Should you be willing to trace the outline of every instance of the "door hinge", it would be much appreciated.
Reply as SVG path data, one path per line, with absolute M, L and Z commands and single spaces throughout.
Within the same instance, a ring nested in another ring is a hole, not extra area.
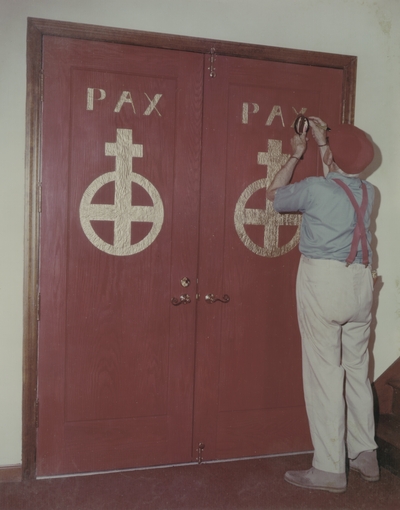
M 200 442 L 196 451 L 198 452 L 198 456 L 196 460 L 197 460 L 198 464 L 201 464 L 203 461 L 203 451 L 205 448 L 205 444 L 201 442 Z
M 40 321 L 40 309 L 41 299 L 41 295 L 40 291 L 38 291 L 37 296 L 36 310 L 37 312 L 37 321 Z
M 42 211 L 42 184 L 40 181 L 37 186 L 37 207 L 38 213 L 41 213 Z
M 35 402 L 35 428 L 39 428 L 39 401 L 38 398 Z
M 217 56 L 215 52 L 215 48 L 211 48 L 210 53 L 210 66 L 208 69 L 210 72 L 210 76 L 211 78 L 215 78 L 216 76 L 216 67 L 215 63 L 217 58 Z

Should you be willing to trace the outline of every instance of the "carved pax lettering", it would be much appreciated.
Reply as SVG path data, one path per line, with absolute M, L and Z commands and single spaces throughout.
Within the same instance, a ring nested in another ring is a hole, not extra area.
M 249 124 L 249 120 L 251 116 L 260 113 L 260 107 L 258 103 L 252 102 L 243 102 L 242 107 L 242 124 Z M 281 122 L 282 127 L 285 127 L 284 114 L 282 107 L 279 105 L 273 105 L 265 123 L 266 126 L 271 126 L 275 122 Z M 293 128 L 295 120 L 298 115 L 306 113 L 308 107 L 303 107 L 298 110 L 292 106 L 292 110 L 295 114 L 290 127 Z M 291 116 L 292 116 L 292 112 L 289 112 Z M 289 116 L 289 114 L 285 115 Z
M 86 95 L 86 110 L 93 111 L 97 102 L 104 101 L 108 101 L 106 89 L 98 88 L 94 88 L 88 87 Z M 131 91 L 122 91 L 113 109 L 114 113 L 119 113 L 124 106 L 129 105 L 135 115 L 141 113 L 136 111 L 133 97 Z M 163 94 L 154 94 L 153 98 L 145 92 L 144 95 L 149 103 L 141 114 L 144 116 L 149 116 L 155 111 L 161 118 L 162 114 L 157 106 Z

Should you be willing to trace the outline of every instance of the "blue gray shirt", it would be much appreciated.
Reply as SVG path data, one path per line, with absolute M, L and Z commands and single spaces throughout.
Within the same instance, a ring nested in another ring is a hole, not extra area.
M 344 190 L 331 179 L 340 179 L 348 186 L 354 195 L 360 206 L 362 198 L 361 180 L 357 178 L 351 178 L 332 171 L 325 177 L 309 177 L 297 183 L 287 185 L 277 189 L 273 205 L 277 212 L 299 212 L 303 213 L 299 248 L 301 253 L 307 257 L 317 259 L 331 259 L 345 262 L 350 252 L 354 231 L 357 221 L 355 210 Z M 374 197 L 374 187 L 369 183 L 364 181 L 367 187 L 368 197 L 368 205 L 364 220 L 367 233 L 369 256 L 369 263 L 373 260 L 370 246 L 371 234 L 369 230 L 370 218 Z M 355 263 L 362 263 L 362 250 L 360 241 Z

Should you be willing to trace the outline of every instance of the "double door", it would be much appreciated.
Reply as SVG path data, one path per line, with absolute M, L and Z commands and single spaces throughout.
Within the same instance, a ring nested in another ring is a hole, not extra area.
M 44 93 L 42 123 L 42 202 L 40 244 L 39 400 L 40 404 L 37 452 L 37 475 L 42 476 L 264 455 L 310 449 L 310 442 L 302 392 L 300 338 L 296 318 L 295 293 L 300 218 L 297 214 L 277 215 L 264 192 L 275 174 L 289 157 L 293 122 L 298 113 L 314 114 L 333 122 L 340 119 L 343 75 L 340 70 L 222 56 L 211 59 L 203 54 L 44 36 Z M 320 172 L 317 150 L 311 143 L 305 158 L 296 168 L 295 181 Z

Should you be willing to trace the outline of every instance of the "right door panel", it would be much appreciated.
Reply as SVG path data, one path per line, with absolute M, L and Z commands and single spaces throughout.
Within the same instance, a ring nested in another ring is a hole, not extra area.
M 194 451 L 203 443 L 203 460 L 230 458 L 309 450 L 311 446 L 303 398 L 301 368 L 301 344 L 297 321 L 295 294 L 295 284 L 299 254 L 298 247 L 300 215 L 277 215 L 266 198 L 266 189 L 276 173 L 291 155 L 290 139 L 294 134 L 293 123 L 299 112 L 320 117 L 329 123 L 340 122 L 343 74 L 341 70 L 217 56 L 215 78 L 205 68 L 200 242 L 196 366 L 194 433 Z M 296 168 L 294 181 L 323 172 L 315 143 L 311 140 L 305 157 Z M 221 299 L 210 303 L 209 294 Z

